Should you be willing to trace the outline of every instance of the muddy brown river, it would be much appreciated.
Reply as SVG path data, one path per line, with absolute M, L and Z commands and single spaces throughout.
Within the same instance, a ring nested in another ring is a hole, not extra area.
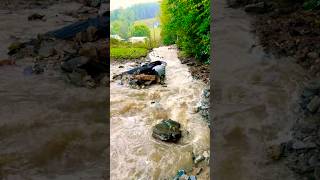
M 162 179 L 172 179 L 176 174 L 179 169 L 191 169 L 193 165 L 192 154 L 201 154 L 205 151 L 209 152 L 210 144 L 210 131 L 206 122 L 199 114 L 194 112 L 194 110 L 200 98 L 203 89 L 205 85 L 202 81 L 193 79 L 190 74 L 186 65 L 183 65 L 177 57 L 177 50 L 171 47 L 159 47 L 149 54 L 152 61 L 161 60 L 167 62 L 166 73 L 166 86 L 158 85 L 154 85 L 149 88 L 143 89 L 133 89 L 124 85 L 120 85 L 118 81 L 111 82 L 110 87 L 111 125 L 110 134 L 110 159 L 111 178 L 116 180 L 127 179 L 151 179 L 155 180 Z M 170 118 L 180 123 L 183 131 L 182 138 L 177 144 L 171 143 L 165 143 L 155 139 L 151 135 L 153 126 L 166 118 Z M 126 63 L 123 68 L 119 68 L 119 64 L 113 64 L 111 67 L 111 74 L 118 74 L 130 68 L 133 63 Z M 204 168 L 203 172 L 196 178 L 200 179 L 209 179 L 209 170 L 207 164 L 200 165 Z M 163 59 L 158 58 L 163 57 Z

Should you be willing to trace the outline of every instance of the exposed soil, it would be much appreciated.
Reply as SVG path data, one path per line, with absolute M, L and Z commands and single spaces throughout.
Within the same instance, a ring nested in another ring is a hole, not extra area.
M 303 10 L 301 3 L 287 2 L 283 1 L 282 5 L 278 3 L 273 3 L 271 8 L 260 14 L 252 14 L 254 18 L 253 23 L 254 31 L 258 38 L 258 43 L 251 47 L 262 46 L 265 51 L 279 58 L 286 57 L 290 57 L 291 61 L 297 63 L 306 70 L 307 74 L 306 79 L 302 84 L 303 88 L 299 90 L 296 102 L 300 104 L 299 113 L 294 119 L 295 122 L 290 126 L 290 133 L 293 136 L 287 141 L 272 147 L 270 151 L 272 155 L 273 163 L 284 162 L 289 169 L 295 173 L 297 179 L 316 179 L 320 178 L 319 174 L 320 170 L 320 162 L 319 157 L 320 147 L 318 139 L 320 138 L 319 129 L 320 129 L 319 122 L 319 96 L 320 56 L 320 10 L 307 11 Z M 233 4 L 233 7 L 243 7 L 246 11 L 246 5 L 253 3 L 253 1 L 240 1 Z
M 69 12 L 78 12 L 84 9 L 92 9 L 77 1 L 30 1 L 15 1 L 1 1 L 0 50 L 0 105 L 0 179 L 105 179 L 108 173 L 106 160 L 108 144 L 106 140 L 109 136 L 107 129 L 108 105 L 106 87 L 101 86 L 91 89 L 74 85 L 65 80 L 65 73 L 61 69 L 60 64 L 68 52 L 72 54 L 80 53 L 80 48 L 84 54 L 86 46 L 93 47 L 102 45 L 106 47 L 105 40 L 83 43 L 78 47 L 77 42 L 51 39 L 41 40 L 37 36 L 52 30 L 58 29 L 82 19 L 78 17 L 72 17 Z M 40 46 L 21 46 L 24 42 L 28 42 L 32 39 L 36 39 Z M 98 11 L 83 11 L 85 17 L 96 16 Z M 39 13 L 29 20 L 28 17 L 34 13 Z M 31 47 L 34 51 L 27 51 Z M 9 44 L 12 51 L 8 50 Z
M 189 68 L 189 70 L 191 74 L 195 79 L 199 79 L 206 83 L 210 82 L 209 81 L 210 68 L 208 64 L 204 64 L 200 62 L 193 57 L 181 57 L 180 55 L 179 59 L 180 59 L 182 64 L 186 64 Z

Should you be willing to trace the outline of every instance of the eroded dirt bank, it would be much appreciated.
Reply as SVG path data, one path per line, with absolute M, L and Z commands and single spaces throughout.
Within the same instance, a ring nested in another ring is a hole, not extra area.
M 104 179 L 107 173 L 105 160 L 109 157 L 106 152 L 108 145 L 107 140 L 109 136 L 107 132 L 108 102 L 107 98 L 108 88 L 103 86 L 92 89 L 76 86 L 67 82 L 60 66 L 57 58 L 52 58 L 52 62 L 58 66 L 51 66 L 38 74 L 32 72 L 36 56 L 16 58 L 12 57 L 16 64 L 1 64 L 0 69 L 0 155 L 0 178 L 9 180 L 22 179 Z M 9 45 L 15 41 L 26 42 L 40 34 L 56 29 L 80 20 L 82 17 L 74 16 L 74 11 L 85 17 L 95 16 L 97 11 L 90 12 L 82 9 L 93 9 L 76 2 L 54 2 L 49 4 L 45 1 L 37 1 L 38 5 L 32 5 L 25 7 L 29 2 L 21 3 L 14 1 L 10 8 L 1 9 L 0 14 L 0 56 L 1 60 L 10 58 L 7 54 Z M 45 20 L 28 21 L 28 17 L 34 13 L 45 15 Z M 13 9 L 14 5 L 18 5 L 17 10 Z M 43 58 L 42 62 L 47 60 Z
M 299 114 L 299 107 L 298 102 L 300 95 L 300 89 L 306 77 L 306 72 L 290 58 L 276 58 L 269 54 L 266 54 L 256 38 L 252 32 L 253 28 L 251 24 L 254 20 L 242 10 L 229 8 L 225 0 L 218 0 L 213 3 L 213 38 L 213 59 L 211 79 L 214 83 L 211 101 L 213 105 L 212 109 L 213 119 L 211 141 L 214 153 L 213 158 L 214 169 L 211 176 L 217 179 L 234 179 L 241 180 L 252 179 L 256 180 L 265 179 L 293 179 L 298 178 L 286 165 L 284 160 L 276 160 L 280 154 L 279 144 L 286 142 L 292 139 L 291 128 L 298 118 Z

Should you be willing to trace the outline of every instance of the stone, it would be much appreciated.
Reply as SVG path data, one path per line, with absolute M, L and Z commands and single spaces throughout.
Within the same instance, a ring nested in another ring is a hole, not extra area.
M 78 86 L 84 86 L 85 84 L 84 85 L 85 81 L 84 83 L 83 78 L 87 75 L 85 71 L 81 71 L 77 70 L 78 71 L 73 71 L 72 73 L 68 73 L 67 76 L 70 82 L 75 85 Z
M 305 89 L 313 91 L 319 92 L 320 86 L 320 78 L 318 78 L 316 79 L 311 81 L 306 85 Z
M 38 49 L 38 53 L 39 57 L 44 58 L 45 58 L 55 55 L 57 52 L 54 47 L 56 45 L 54 44 L 56 43 L 52 42 L 43 41 L 41 44 L 40 48 Z
M 11 55 L 12 55 L 18 52 L 21 48 L 25 47 L 25 44 L 18 41 L 17 42 L 13 42 L 13 43 L 9 45 L 8 50 L 9 50 L 8 54 Z
M 197 156 L 196 156 L 194 160 L 194 164 L 197 164 L 206 159 L 205 158 L 203 155 L 199 155 Z
M 267 7 L 265 3 L 263 2 L 258 2 L 260 3 L 250 4 L 245 6 L 244 10 L 249 13 L 263 13 L 267 12 Z
M 162 141 L 172 142 L 176 142 L 181 138 L 181 134 L 180 125 L 179 123 L 170 119 L 165 119 L 167 120 L 163 120 L 158 124 L 153 127 L 153 129 L 152 136 L 157 139 L 159 139 Z
M 292 148 L 297 150 L 304 149 L 309 149 L 316 148 L 316 144 L 314 143 L 310 143 L 312 142 L 307 143 L 300 141 L 295 141 L 292 146 Z
M 108 75 L 105 76 L 101 79 L 100 84 L 106 87 L 109 87 L 110 83 L 110 79 Z
M 72 72 L 76 69 L 82 66 L 83 65 L 87 64 L 89 62 L 88 58 L 81 56 L 79 57 L 74 58 L 62 63 L 61 66 L 62 69 L 67 72 Z
M 311 112 L 313 113 L 317 111 L 320 106 L 320 97 L 318 96 L 314 96 L 310 102 L 307 106 L 307 109 Z
M 310 52 L 306 55 L 311 59 L 317 59 L 319 57 L 318 53 L 314 52 Z
M 318 154 L 315 154 L 309 158 L 308 163 L 311 167 L 313 167 L 320 166 L 320 160 Z

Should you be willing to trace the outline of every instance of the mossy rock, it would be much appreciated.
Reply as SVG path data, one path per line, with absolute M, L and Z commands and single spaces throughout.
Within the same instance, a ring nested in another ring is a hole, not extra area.
M 166 119 L 168 120 L 163 120 L 158 124 L 153 127 L 153 131 L 152 135 L 154 138 L 169 142 L 174 142 L 178 141 L 181 137 L 180 124 L 177 122 L 170 119 Z

